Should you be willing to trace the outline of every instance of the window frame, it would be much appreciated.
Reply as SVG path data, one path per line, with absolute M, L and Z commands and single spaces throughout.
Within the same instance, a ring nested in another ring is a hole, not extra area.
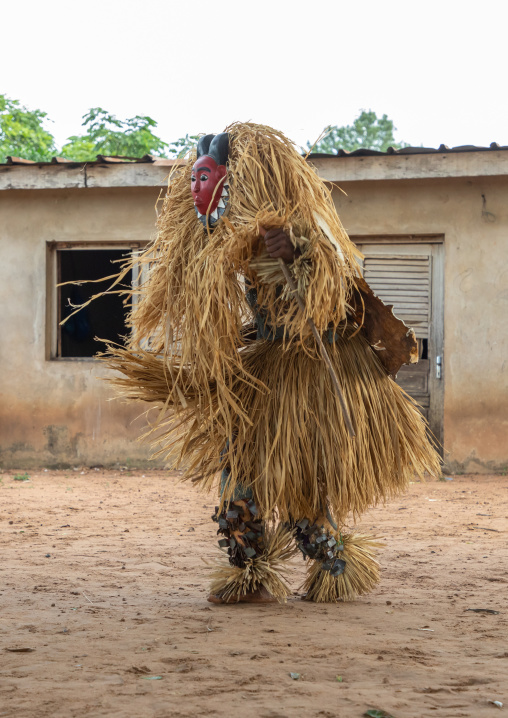
M 135 241 L 101 241 L 46 241 L 46 315 L 45 338 L 45 361 L 66 362 L 90 362 L 94 363 L 98 360 L 94 357 L 65 357 L 59 356 L 59 341 L 61 337 L 59 296 L 60 266 L 58 260 L 58 253 L 63 250 L 123 250 L 130 251 L 131 255 L 141 254 L 149 242 Z M 139 263 L 134 263 L 132 270 L 132 288 L 139 286 L 140 282 L 140 270 Z

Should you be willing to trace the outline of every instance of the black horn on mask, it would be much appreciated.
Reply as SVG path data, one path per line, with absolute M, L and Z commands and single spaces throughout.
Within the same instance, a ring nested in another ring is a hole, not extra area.
M 206 155 L 212 157 L 215 161 L 217 165 L 224 165 L 227 163 L 229 146 L 229 140 L 228 133 L 220 133 L 216 135 L 211 134 L 200 138 L 197 147 L 197 158 L 199 159 L 201 156 Z
M 209 154 L 209 150 L 210 144 L 213 139 L 216 135 L 210 134 L 200 138 L 197 145 L 197 158 L 199 159 L 201 156 Z

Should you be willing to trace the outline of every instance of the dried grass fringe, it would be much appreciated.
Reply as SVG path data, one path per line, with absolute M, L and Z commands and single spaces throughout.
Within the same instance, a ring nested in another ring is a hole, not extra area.
M 379 564 L 376 558 L 376 549 L 384 545 L 371 536 L 355 533 L 341 535 L 344 546 L 343 558 L 346 562 L 345 572 L 337 577 L 332 577 L 330 572 L 322 570 L 320 561 L 311 561 L 308 570 L 306 579 L 301 589 L 305 591 L 305 600 L 317 602 L 326 602 L 351 601 L 360 596 L 372 591 L 379 581 Z M 336 538 L 340 538 L 337 533 Z
M 244 369 L 255 379 L 250 385 L 238 378 L 231 383 L 239 403 L 248 409 L 252 425 L 233 422 L 234 432 L 230 434 L 220 412 L 214 386 L 209 384 L 210 406 L 205 406 L 200 395 L 186 392 L 186 410 L 180 406 L 174 414 L 166 397 L 175 395 L 163 359 L 149 355 L 134 357 L 127 351 L 117 352 L 117 363 L 111 364 L 124 375 L 115 381 L 120 391 L 130 398 L 158 402 L 161 409 L 154 447 L 175 469 L 185 465 L 185 477 L 192 479 L 206 489 L 212 488 L 215 476 L 226 463 L 231 468 L 230 478 L 222 497 L 224 502 L 231 500 L 238 484 L 252 489 L 261 516 L 269 520 L 276 512 L 282 522 L 294 516 L 316 516 L 328 505 L 339 524 L 343 523 L 350 511 L 355 518 L 368 508 L 405 490 L 414 476 L 439 475 L 439 458 L 427 438 L 427 425 L 419 410 L 399 386 L 386 375 L 373 351 L 361 335 L 351 336 L 354 328 L 349 326 L 327 347 L 355 425 L 356 439 L 350 438 L 327 370 L 322 361 L 311 356 L 295 344 L 282 348 L 281 342 L 259 341 L 242 351 Z
M 215 569 L 212 574 L 211 593 L 222 598 L 227 601 L 239 600 L 243 596 L 263 587 L 282 604 L 292 592 L 283 578 L 287 568 L 284 564 L 296 552 L 293 544 L 293 533 L 283 526 L 276 527 L 268 528 L 264 535 L 265 549 L 261 556 L 248 560 L 244 568 L 233 566 L 221 559 L 217 560 Z

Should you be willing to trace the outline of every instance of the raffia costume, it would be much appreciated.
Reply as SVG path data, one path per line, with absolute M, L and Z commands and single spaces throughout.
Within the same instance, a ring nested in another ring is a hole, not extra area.
M 376 299 L 360 277 L 356 249 L 341 226 L 329 190 L 283 134 L 264 126 L 236 123 L 226 130 L 230 139 L 226 179 L 219 189 L 225 200 L 219 213 L 198 222 L 190 188 L 193 158 L 172 176 L 158 223 L 158 235 L 140 259 L 147 277 L 137 292 L 130 317 L 132 336 L 127 347 L 111 347 L 107 363 L 123 375 L 114 381 L 126 398 L 153 402 L 161 408 L 157 423 L 147 432 L 162 455 L 202 489 L 210 489 L 220 482 L 220 501 L 214 517 L 226 556 L 215 572 L 211 592 L 226 601 L 237 600 L 262 586 L 280 600 L 289 595 L 283 567 L 297 544 L 308 561 L 305 598 L 318 601 L 349 600 L 372 589 L 379 577 L 373 538 L 342 529 L 348 517 L 354 519 L 371 506 L 404 490 L 413 476 L 439 472 L 439 460 L 427 437 L 425 421 L 411 400 L 390 377 L 403 361 L 415 360 L 415 336 Z M 284 227 L 297 251 L 290 270 L 305 308 L 301 312 L 285 281 L 279 261 L 268 256 L 259 228 Z M 350 436 L 327 368 L 308 324 L 311 318 L 324 341 L 340 384 L 356 436 Z

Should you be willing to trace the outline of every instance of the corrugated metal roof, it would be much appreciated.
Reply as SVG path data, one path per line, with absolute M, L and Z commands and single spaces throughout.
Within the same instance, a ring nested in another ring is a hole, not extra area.
M 85 164 L 89 165 L 110 164 L 136 164 L 147 163 L 159 165 L 171 165 L 179 162 L 181 160 L 170 159 L 152 156 L 147 154 L 140 158 L 123 156 L 113 156 L 97 155 L 96 160 L 90 161 L 78 161 L 60 157 L 54 157 L 49 161 L 44 162 L 28 160 L 23 158 L 11 156 L 7 156 L 7 162 L 0 165 L 0 166 L 29 165 L 43 166 L 56 165 L 81 166 Z
M 321 153 L 311 153 L 308 158 L 343 157 L 379 156 L 396 155 L 408 155 L 453 153 L 478 152 L 508 150 L 508 146 L 500 146 L 498 143 L 494 142 L 487 147 L 468 145 L 459 146 L 451 148 L 441 143 L 439 148 L 413 147 L 406 147 L 398 149 L 390 147 L 385 152 L 369 149 L 359 149 L 351 152 L 341 149 L 335 154 Z
M 406 147 L 399 149 L 389 147 L 386 152 L 369 149 L 359 149 L 351 152 L 341 149 L 335 154 L 323 153 L 310 153 L 309 158 L 378 156 L 434 154 L 480 152 L 508 150 L 508 145 L 502 146 L 494 142 L 487 147 L 468 145 L 459 146 L 450 148 L 442 143 L 438 148 L 414 147 Z M 121 156 L 111 156 L 97 155 L 96 160 L 90 161 L 78 161 L 54 156 L 49 162 L 38 162 L 8 155 L 7 162 L 0 166 L 25 165 L 31 165 L 44 166 L 61 164 L 79 166 L 84 165 L 148 163 L 168 166 L 181 162 L 181 160 L 158 157 L 147 154 L 140 158 Z

